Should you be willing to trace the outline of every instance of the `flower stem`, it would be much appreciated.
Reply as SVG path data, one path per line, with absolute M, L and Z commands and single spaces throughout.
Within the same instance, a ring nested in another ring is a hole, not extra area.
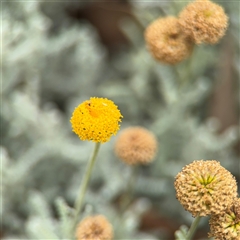
M 187 234 L 186 239 L 187 240 L 191 240 L 196 230 L 198 225 L 201 218 L 201 216 L 197 216 L 192 223 L 190 228 Z
M 73 230 L 74 232 L 78 219 L 78 217 L 81 211 L 84 200 L 84 198 L 87 188 L 91 174 L 97 156 L 100 146 L 101 143 L 96 143 L 95 146 L 94 150 L 90 159 L 89 159 L 85 174 L 84 174 L 82 182 L 80 188 L 79 194 L 77 198 L 76 199 L 74 207 L 75 211 L 73 225 Z

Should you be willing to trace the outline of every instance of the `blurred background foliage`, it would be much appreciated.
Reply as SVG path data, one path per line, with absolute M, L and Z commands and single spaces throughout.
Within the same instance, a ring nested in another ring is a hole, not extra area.
M 239 2 L 219 2 L 224 8 L 229 17 L 229 27 L 225 37 L 216 45 L 201 45 L 195 47 L 192 57 L 177 65 L 171 66 L 164 65 L 153 60 L 146 48 L 143 34 L 147 25 L 156 18 L 171 15 L 177 16 L 188 1 L 83 1 L 9 1 L 1 2 L 2 28 L 1 68 L 2 74 L 1 99 L 1 194 L 2 198 L 1 211 L 2 228 L 0 234 L 2 239 L 64 239 L 71 209 L 73 205 L 88 158 L 93 148 L 93 143 L 80 141 L 71 131 L 69 120 L 74 107 L 92 96 L 109 98 L 116 103 L 124 116 L 121 129 L 130 126 L 140 125 L 154 132 L 158 139 L 159 149 L 155 161 L 148 166 L 141 166 L 133 194 L 133 200 L 125 212 L 120 212 L 120 205 L 132 170 L 114 155 L 114 143 L 117 136 L 101 147 L 87 196 L 83 216 L 97 213 L 105 215 L 114 226 L 115 239 L 173 239 L 175 231 L 183 224 L 189 225 L 192 220 L 191 214 L 185 211 L 175 197 L 174 178 L 184 165 L 198 159 L 216 159 L 234 175 L 239 183 L 239 111 L 240 107 L 239 88 L 240 84 L 239 33 Z M 208 230 L 207 218 L 202 221 L 195 239 L 206 239 Z

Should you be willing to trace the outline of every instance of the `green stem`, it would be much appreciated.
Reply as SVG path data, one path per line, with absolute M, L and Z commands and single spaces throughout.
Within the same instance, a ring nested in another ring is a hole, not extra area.
M 73 230 L 74 232 L 78 219 L 78 217 L 81 211 L 84 200 L 85 195 L 89 181 L 94 164 L 96 160 L 96 159 L 100 146 L 101 143 L 96 143 L 95 146 L 93 153 L 90 159 L 89 159 L 85 174 L 84 175 L 80 188 L 79 194 L 77 198 L 76 199 L 74 207 L 75 211 L 73 225 Z
M 186 240 L 191 240 L 196 230 L 198 225 L 201 218 L 201 216 L 197 216 L 192 223 L 190 228 L 187 234 Z

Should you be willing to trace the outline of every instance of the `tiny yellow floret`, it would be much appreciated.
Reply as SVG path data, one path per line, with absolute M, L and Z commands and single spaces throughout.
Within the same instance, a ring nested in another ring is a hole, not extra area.
M 106 98 L 99 98 L 93 97 L 89 100 L 85 101 L 75 108 L 75 109 L 70 120 L 72 127 L 73 132 L 77 134 L 81 140 L 86 140 L 96 142 L 104 143 L 108 141 L 112 135 L 116 135 L 120 127 L 119 122 L 121 122 L 122 116 L 118 108 L 114 103 L 114 102 Z

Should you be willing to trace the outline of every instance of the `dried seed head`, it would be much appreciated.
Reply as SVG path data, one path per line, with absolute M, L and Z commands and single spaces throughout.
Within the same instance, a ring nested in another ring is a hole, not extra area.
M 237 198 L 233 200 L 233 201 L 227 208 L 226 210 L 221 213 L 217 215 L 212 215 L 209 221 L 210 226 L 210 230 L 209 237 L 214 237 L 214 239 L 223 239 L 227 240 L 240 239 L 240 198 Z
M 185 166 L 182 171 L 178 173 L 175 180 L 175 184 L 176 194 L 177 198 L 183 206 L 187 211 L 191 212 L 194 217 L 198 215 L 201 216 L 206 216 L 212 214 L 218 214 L 225 210 L 229 204 L 232 198 L 237 197 L 237 184 L 235 179 L 232 174 L 220 165 L 220 163 L 214 160 L 197 160 L 190 164 Z
M 77 240 L 111 240 L 113 237 L 113 230 L 111 225 L 105 217 L 101 215 L 96 215 L 98 216 L 91 216 L 84 219 L 80 222 L 77 228 L 76 232 L 76 236 Z
M 115 146 L 115 151 L 116 155 L 126 163 L 130 165 L 141 164 L 146 164 L 152 161 L 155 156 L 157 149 L 157 141 L 153 133 L 142 127 L 129 127 L 121 132 L 118 137 Z
M 190 55 L 192 51 L 194 44 L 186 34 L 182 31 L 177 18 L 169 16 L 171 17 L 161 18 L 156 20 L 148 26 L 145 32 L 145 38 L 148 49 L 154 58 L 159 61 L 164 63 L 171 64 L 175 64 L 182 61 Z
M 179 22 L 182 27 L 183 31 L 187 34 L 193 39 L 196 44 L 205 43 L 214 44 L 218 42 L 224 35 L 227 28 L 228 22 L 228 18 L 225 13 L 222 7 L 208 0 L 196 0 L 185 7 L 179 16 Z

